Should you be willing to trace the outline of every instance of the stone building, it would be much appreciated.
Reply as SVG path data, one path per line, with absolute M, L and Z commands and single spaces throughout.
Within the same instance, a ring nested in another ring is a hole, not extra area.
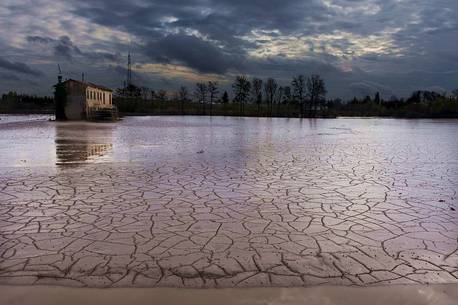
M 66 98 L 64 109 L 66 120 L 115 120 L 117 117 L 117 108 L 113 105 L 112 100 L 113 91 L 111 89 L 98 85 L 87 82 L 78 81 L 73 79 L 69 79 L 61 83 L 65 86 Z

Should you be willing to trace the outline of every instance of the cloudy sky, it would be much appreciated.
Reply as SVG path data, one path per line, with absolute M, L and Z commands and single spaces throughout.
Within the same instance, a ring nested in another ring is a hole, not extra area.
M 385 98 L 392 95 L 405 96 L 417 89 L 429 89 L 447 91 L 458 88 L 458 0 L 165 0 L 100 0 L 53 1 L 49 0 L 1 0 L 0 5 L 0 92 L 14 90 L 27 93 L 50 94 L 57 75 L 57 62 L 61 65 L 65 77 L 79 79 L 84 71 L 87 80 L 114 88 L 122 86 L 126 76 L 127 52 L 132 51 L 134 62 L 134 81 L 137 85 L 160 89 L 175 90 L 181 85 L 193 86 L 197 81 L 216 80 L 224 87 L 230 88 L 230 83 L 236 74 L 243 74 L 262 78 L 273 77 L 286 86 L 294 74 L 320 74 L 326 81 L 330 97 L 342 96 L 346 98 L 371 94 L 380 91 Z

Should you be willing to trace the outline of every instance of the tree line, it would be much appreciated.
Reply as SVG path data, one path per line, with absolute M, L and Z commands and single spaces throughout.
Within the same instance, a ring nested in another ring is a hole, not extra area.
M 458 90 L 454 90 L 451 94 L 428 91 L 415 91 L 406 99 L 393 96 L 388 99 L 384 100 L 378 92 L 371 96 L 350 99 L 345 101 L 341 99 L 326 99 L 327 90 L 324 80 L 318 75 L 296 75 L 288 85 L 281 85 L 273 78 L 261 79 L 255 77 L 251 79 L 243 75 L 235 77 L 230 87 L 231 99 L 227 90 L 223 90 L 217 81 L 197 82 L 191 91 L 185 86 L 181 86 L 175 93 L 171 94 L 164 90 L 154 91 L 144 87 L 135 89 L 130 91 L 136 93 L 127 96 L 117 95 L 115 102 L 118 106 L 121 113 L 156 114 L 225 115 L 293 117 L 318 117 L 361 116 L 410 117 L 414 118 L 427 117 L 458 117 Z
M 363 98 L 354 98 L 348 101 L 342 101 L 341 99 L 327 100 L 326 107 L 332 116 L 360 116 L 365 117 L 369 116 L 386 117 L 424 118 L 458 118 L 458 90 L 451 91 L 451 94 L 420 90 L 414 92 L 406 99 L 393 96 L 386 100 L 382 99 L 378 92 L 373 96 L 367 96 Z
M 230 110 L 232 115 L 237 107 L 237 115 L 280 116 L 288 116 L 315 117 L 324 114 L 323 108 L 327 91 L 324 80 L 318 75 L 312 75 L 308 77 L 304 75 L 298 75 L 293 78 L 290 85 L 282 86 L 273 77 L 265 80 L 255 77 L 250 79 L 243 74 L 236 77 L 231 85 L 233 99 L 229 99 L 229 94 L 226 90 L 222 91 L 217 81 L 197 82 L 191 92 L 186 86 L 181 86 L 177 92 L 170 97 L 165 90 L 154 91 L 144 87 L 131 87 L 117 90 L 117 101 L 121 111 L 135 108 L 132 100 L 139 101 L 178 102 L 180 113 L 185 114 L 186 105 L 192 102 L 199 104 L 200 114 L 205 115 L 214 115 L 214 106 Z M 249 111 L 245 110 L 249 105 Z M 222 106 L 228 104 L 233 106 Z
M 52 113 L 54 110 L 54 101 L 53 97 L 46 96 L 42 96 L 23 94 L 19 94 L 14 91 L 7 92 L 9 93 L 2 94 L 0 102 L 0 112 L 15 113 Z
M 320 107 L 324 101 L 327 92 L 324 80 L 318 75 L 313 75 L 307 78 L 303 75 L 298 75 L 293 78 L 290 86 L 282 86 L 273 78 L 269 78 L 265 80 L 258 78 L 249 79 L 247 76 L 239 75 L 235 79 L 231 86 L 233 95 L 233 102 L 239 106 L 239 115 L 245 115 L 245 107 L 247 104 L 256 105 L 260 114 L 260 108 L 263 103 L 267 105 L 269 115 L 272 116 L 275 114 L 274 108 L 276 107 L 279 114 L 280 105 L 291 104 L 300 106 L 300 117 L 313 117 L 317 116 Z M 210 116 L 212 113 L 212 107 L 219 92 L 218 83 L 210 80 L 208 83 L 202 82 L 197 83 L 193 93 L 198 102 L 202 104 L 203 114 L 206 114 L 206 108 L 209 107 Z M 225 90 L 219 102 L 224 104 L 229 102 L 228 94 Z M 187 92 L 186 88 L 182 87 L 179 92 Z M 185 101 L 185 95 L 180 94 L 180 99 Z
M 168 92 L 162 89 L 156 91 L 146 87 L 138 87 L 132 84 L 121 89 L 117 89 L 113 100 L 122 114 L 183 115 L 218 115 L 276 117 L 322 117 L 355 116 L 406 117 L 416 118 L 427 117 L 436 118 L 458 118 L 458 89 L 449 94 L 432 91 L 415 91 L 407 98 L 398 98 L 394 96 L 384 100 L 378 92 L 370 96 L 348 100 L 336 99 L 326 99 L 327 91 L 325 81 L 318 75 L 295 75 L 287 85 L 283 85 L 273 78 L 263 79 L 238 75 L 229 86 L 222 87 L 217 81 L 197 82 L 191 90 L 182 85 L 176 92 Z M 0 112 L 23 113 L 53 113 L 55 107 L 53 98 L 21 94 L 10 92 L 2 95 L 0 106 Z

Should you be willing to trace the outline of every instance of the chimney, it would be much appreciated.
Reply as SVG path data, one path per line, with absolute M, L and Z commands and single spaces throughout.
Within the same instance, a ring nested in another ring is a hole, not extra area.
M 83 72 L 82 74 L 82 82 L 86 81 L 85 80 L 85 77 L 83 76 L 85 76 Z

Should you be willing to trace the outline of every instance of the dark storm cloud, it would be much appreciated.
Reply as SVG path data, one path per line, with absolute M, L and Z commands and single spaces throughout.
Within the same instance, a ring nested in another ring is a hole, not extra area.
M 53 39 L 48 37 L 34 36 L 28 36 L 27 39 L 27 41 L 34 43 L 39 43 L 44 44 L 53 43 L 56 41 Z
M 68 59 L 72 59 L 73 55 L 81 55 L 82 53 L 80 49 L 75 45 L 73 43 L 69 37 L 67 36 L 61 36 L 54 47 L 54 53 L 56 56 L 60 56 L 64 57 Z
M 21 78 L 13 74 L 9 73 L 0 73 L 0 78 L 2 81 L 6 81 L 13 82 L 21 81 Z
M 72 41 L 68 36 L 62 36 L 57 39 L 49 38 L 51 37 L 32 36 L 28 36 L 27 41 L 31 43 L 36 43 L 51 46 L 53 51 L 54 55 L 59 58 L 64 58 L 71 61 L 76 57 L 81 57 L 92 60 L 108 60 L 113 61 L 119 59 L 119 56 L 115 54 L 106 52 L 84 52 L 76 45 Z
M 51 46 L 53 50 L 53 54 L 58 57 L 63 57 L 71 61 L 73 57 L 77 55 L 82 55 L 82 51 L 74 44 L 68 36 L 62 36 L 57 39 L 49 38 L 51 37 L 32 36 L 28 36 L 27 41 L 31 43 L 36 43 Z
M 376 90 L 391 93 L 408 94 L 408 90 L 418 87 L 443 87 L 450 91 L 458 81 L 458 41 L 457 0 L 278 0 L 168 0 L 133 0 L 111 1 L 69 0 L 63 5 L 45 0 L 37 0 L 37 5 L 31 6 L 25 1 L 4 0 L 0 7 L 6 9 L 10 18 L 2 18 L 0 22 L 0 50 L 12 55 L 15 62 L 23 62 L 33 68 L 33 62 L 50 62 L 50 68 L 57 61 L 66 63 L 72 70 L 106 69 L 105 83 L 123 82 L 117 74 L 109 73 L 112 65 L 122 65 L 126 52 L 132 50 L 137 65 L 169 63 L 190 68 L 197 73 L 215 74 L 230 79 L 238 72 L 264 78 L 273 76 L 286 82 L 293 74 L 321 73 L 329 83 L 330 95 L 359 95 Z M 158 83 L 159 75 L 143 73 L 142 80 Z M 17 37 L 21 37 L 29 43 L 44 48 L 30 48 L 17 42 Z M 161 75 L 169 80 L 169 75 Z
M 236 42 L 242 46 L 247 42 L 237 37 L 249 33 L 253 28 L 269 30 L 277 29 L 286 34 L 297 32 L 299 29 L 301 33 L 311 33 L 322 27 L 322 23 L 329 22 L 335 14 L 330 10 L 319 0 L 290 0 L 284 1 L 275 0 L 271 1 L 257 0 L 250 1 L 234 0 L 220 0 L 212 1 L 192 0 L 186 1 L 182 0 L 162 1 L 138 1 L 134 2 L 101 0 L 94 3 L 90 1 L 75 1 L 74 13 L 102 25 L 112 27 L 121 27 L 136 35 L 147 38 L 154 38 L 162 36 L 165 31 L 171 28 L 182 29 L 195 29 L 210 39 L 224 43 L 226 47 L 236 47 L 232 43 Z M 173 21 L 167 22 L 166 17 L 174 17 Z
M 0 69 L 8 70 L 8 71 L 35 76 L 39 76 L 43 73 L 35 69 L 33 69 L 24 63 L 16 62 L 9 61 L 0 57 Z
M 147 46 L 147 51 L 152 58 L 161 63 L 171 63 L 176 62 L 187 66 L 203 73 L 210 73 L 223 74 L 232 68 L 240 67 L 244 60 L 244 57 L 237 57 L 231 54 L 226 54 L 221 48 L 217 47 L 211 43 L 191 35 L 179 34 L 169 35 Z

